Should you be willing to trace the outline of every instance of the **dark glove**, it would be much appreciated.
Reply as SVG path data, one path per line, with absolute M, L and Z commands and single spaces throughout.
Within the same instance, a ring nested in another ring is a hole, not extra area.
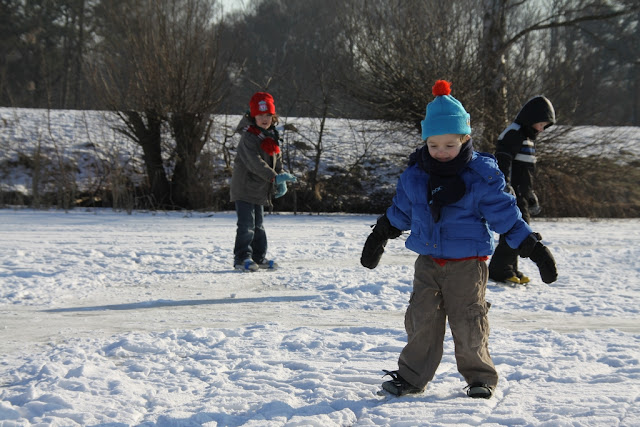
M 368 237 L 364 245 L 360 261 L 363 266 L 370 269 L 374 269 L 378 264 L 381 258 L 388 240 L 383 238 L 379 234 L 372 232 Z
M 513 156 L 509 153 L 505 151 L 501 151 L 499 146 L 496 151 L 495 155 L 499 168 L 502 172 L 504 174 L 506 183 L 509 184 L 512 177 L 512 168 Z
M 556 263 L 549 249 L 541 243 L 541 236 L 537 233 L 531 233 L 521 244 L 518 249 L 518 252 L 521 257 L 530 258 L 537 266 L 539 270 L 541 278 L 545 283 L 549 284 L 555 282 L 557 279 L 557 272 Z
M 360 262 L 365 268 L 373 269 L 377 266 L 381 258 L 389 238 L 398 238 L 402 233 L 402 231 L 392 226 L 389 221 L 386 215 L 382 215 L 378 220 L 371 233 L 368 237 L 363 248 Z
M 528 206 L 529 213 L 533 216 L 539 215 L 541 211 L 541 207 L 538 200 L 537 196 L 533 190 L 531 190 L 527 195 L 526 197 Z

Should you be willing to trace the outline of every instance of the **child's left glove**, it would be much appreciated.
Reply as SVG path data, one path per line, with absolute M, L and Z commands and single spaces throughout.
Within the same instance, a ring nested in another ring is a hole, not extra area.
M 287 193 L 287 186 L 285 182 L 281 182 L 283 183 L 277 184 L 276 191 L 274 198 L 279 198 L 283 196 Z
M 398 238 L 402 233 L 402 231 L 392 226 L 385 214 L 378 218 L 377 222 L 372 232 L 368 237 L 363 248 L 360 262 L 365 268 L 373 269 L 377 266 L 381 258 L 389 238 Z
M 540 275 L 543 281 L 548 284 L 555 282 L 558 276 L 557 271 L 556 262 L 548 248 L 541 243 L 541 236 L 537 233 L 532 233 L 519 245 L 518 252 L 521 257 L 530 258 L 537 266 L 540 272 Z
M 279 174 L 275 177 L 275 181 L 277 185 L 279 185 L 288 182 L 296 182 L 297 178 L 293 175 L 289 173 L 284 172 Z

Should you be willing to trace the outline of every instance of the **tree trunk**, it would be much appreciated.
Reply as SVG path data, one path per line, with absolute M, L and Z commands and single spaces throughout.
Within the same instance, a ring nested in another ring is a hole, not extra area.
M 328 105 L 325 103 L 322 114 L 317 142 L 315 146 L 316 152 L 313 160 L 314 164 L 310 179 L 310 185 L 316 200 L 321 200 L 322 197 L 318 181 L 318 176 L 321 160 L 322 155 L 324 151 L 323 142 L 323 136 L 325 125 L 328 108 Z
M 158 208 L 169 207 L 172 205 L 170 187 L 165 172 L 161 154 L 161 127 L 162 121 L 161 116 L 152 111 L 145 112 L 146 124 L 141 114 L 137 112 L 125 112 L 126 123 L 136 140 L 143 150 L 143 156 L 147 173 L 147 177 L 153 206 Z
M 632 125 L 636 126 L 640 126 L 640 58 L 635 63 L 633 68 L 635 71 L 635 78 L 633 82 L 634 88 L 633 102 Z
M 206 135 L 208 131 L 209 118 L 202 114 L 186 113 L 178 113 L 171 116 L 170 123 L 176 143 L 176 155 L 174 172 L 172 177 L 173 199 L 177 206 L 184 208 L 191 209 L 200 207 L 203 196 L 202 191 L 209 187 L 198 180 L 197 161 L 201 151 L 206 141 Z
M 483 33 L 479 55 L 483 72 L 482 123 L 483 127 L 482 138 L 478 148 L 487 151 L 493 151 L 497 138 L 507 124 L 506 81 L 505 54 L 506 32 L 506 11 L 508 0 L 483 0 L 484 7 L 483 26 Z
M 73 108 L 80 108 L 79 102 L 80 94 L 80 84 L 83 80 L 82 69 L 82 63 L 84 55 L 85 33 L 85 23 L 84 19 L 85 11 L 85 0 L 81 0 L 79 3 L 79 7 L 78 11 L 79 15 L 78 29 L 78 33 L 77 37 L 74 70 L 73 95 Z

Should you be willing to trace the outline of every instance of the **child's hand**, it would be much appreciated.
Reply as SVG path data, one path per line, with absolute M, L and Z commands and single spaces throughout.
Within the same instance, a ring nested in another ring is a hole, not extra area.
M 281 182 L 283 183 L 278 184 L 276 190 L 276 192 L 274 196 L 275 198 L 279 198 L 285 195 L 287 191 L 287 187 L 285 182 Z
M 363 266 L 370 269 L 374 269 L 378 264 L 384 252 L 384 248 L 388 240 L 389 239 L 384 238 L 374 231 L 368 236 L 368 237 L 364 245 L 360 261 Z
M 558 276 L 557 271 L 556 262 L 548 248 L 540 242 L 541 235 L 532 232 L 521 244 L 518 250 L 520 256 L 530 258 L 537 266 L 540 272 L 540 275 L 543 281 L 548 284 L 555 282 Z
M 528 207 L 529 213 L 533 216 L 539 215 L 541 211 L 541 207 L 538 200 L 537 196 L 533 190 L 532 190 L 527 194 L 526 199 L 527 197 Z
M 541 243 L 539 241 L 529 258 L 537 265 L 540 272 L 540 275 L 543 281 L 548 284 L 555 282 L 558 276 L 555 260 L 548 248 Z
M 399 237 L 402 233 L 402 231 L 392 226 L 389 221 L 386 215 L 382 215 L 378 220 L 376 225 L 366 241 L 361 256 L 361 263 L 365 268 L 373 269 L 377 266 L 384 252 L 384 248 L 386 245 L 389 238 L 393 239 Z
M 296 182 L 297 178 L 291 174 L 289 173 L 279 173 L 275 178 L 275 183 L 279 185 L 286 182 Z

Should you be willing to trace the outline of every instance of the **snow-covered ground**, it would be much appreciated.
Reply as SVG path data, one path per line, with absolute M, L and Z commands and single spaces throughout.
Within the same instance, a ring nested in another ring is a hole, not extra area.
M 489 285 L 491 335 L 490 348 L 501 379 L 495 396 L 489 400 L 466 398 L 455 364 L 451 335 L 447 335 L 442 364 L 424 394 L 399 398 L 377 397 L 383 369 L 394 369 L 406 338 L 402 318 L 410 293 L 415 255 L 404 248 L 402 239 L 391 241 L 379 267 L 372 271 L 359 266 L 360 250 L 376 217 L 353 215 L 270 215 L 266 219 L 271 255 L 282 264 L 278 271 L 241 274 L 231 270 L 235 213 L 119 213 L 108 210 L 41 211 L 0 209 L 0 391 L 0 426 L 52 425 L 239 426 L 640 426 L 640 220 L 537 220 L 532 226 L 542 233 L 558 261 L 560 277 L 552 286 L 541 282 L 531 261 L 522 261 L 522 271 L 537 279 L 526 289 Z

